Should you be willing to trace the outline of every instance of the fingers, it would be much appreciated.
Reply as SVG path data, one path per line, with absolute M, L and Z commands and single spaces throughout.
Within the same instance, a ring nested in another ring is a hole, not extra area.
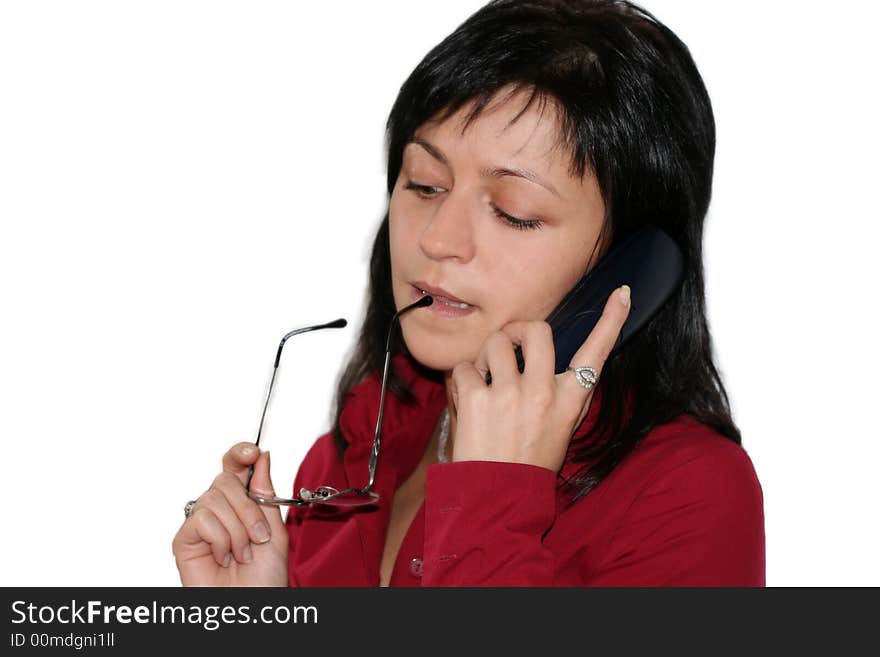
M 211 552 L 216 562 L 223 567 L 228 567 L 231 562 L 231 537 L 214 513 L 206 507 L 196 508 L 188 521 L 191 525 L 199 539 L 210 546 Z
M 226 548 L 227 552 L 231 551 L 235 559 L 240 563 L 250 563 L 252 559 L 252 552 L 250 546 L 250 540 L 244 526 L 224 494 L 219 489 L 212 487 L 202 495 L 194 508 L 193 519 L 197 516 L 198 511 L 206 511 L 221 524 L 224 531 L 222 538 L 223 544 Z
M 269 541 L 271 531 L 266 517 L 260 505 L 249 497 L 245 488 L 237 477 L 231 473 L 223 472 L 216 478 L 211 489 L 220 491 L 234 516 L 230 517 L 230 522 L 237 519 L 242 531 L 249 541 L 259 544 Z
M 456 364 L 452 371 L 453 393 L 453 401 L 456 408 L 456 413 L 460 412 L 461 408 L 460 404 L 464 401 L 476 401 L 476 397 L 480 391 L 486 392 L 489 387 L 485 382 L 485 375 L 475 367 L 473 363 L 465 362 L 461 362 Z
M 267 497 L 274 497 L 274 491 L 269 474 L 269 453 L 260 453 L 253 443 L 238 443 L 223 456 L 223 471 L 217 476 L 209 489 L 198 498 L 189 517 L 183 524 L 172 542 L 172 548 L 178 562 L 210 555 L 221 567 L 229 567 L 233 559 L 242 564 L 252 563 L 255 557 L 253 544 L 266 544 L 270 542 L 273 549 L 286 551 L 288 535 L 278 506 L 262 505 L 248 497 L 246 482 L 252 462 L 254 467 L 254 476 L 251 482 L 251 490 Z M 258 557 L 263 548 L 256 548 Z
M 591 366 L 599 376 L 603 367 L 620 334 L 622 328 L 629 314 L 630 307 L 629 286 L 625 285 L 613 292 L 607 300 L 600 318 L 585 342 L 577 351 L 570 362 L 570 366 Z M 566 371 L 556 376 L 563 378 L 560 384 L 572 396 L 583 401 L 584 397 L 592 396 L 592 389 L 588 390 L 582 387 L 577 381 L 572 372 Z
M 254 473 L 250 483 L 250 490 L 260 496 L 268 498 L 276 495 L 270 474 L 270 462 L 269 451 L 261 453 L 254 466 Z M 260 505 L 261 510 L 269 525 L 270 531 L 273 535 L 281 536 L 281 532 L 287 531 L 278 506 L 270 505 Z
M 502 331 L 496 331 L 487 337 L 473 365 L 477 370 L 484 375 L 483 383 L 485 387 L 485 375 L 487 371 L 491 371 L 493 383 L 499 383 L 508 382 L 520 376 L 517 366 L 514 351 L 509 337 Z
M 247 478 L 250 465 L 256 461 L 260 453 L 260 451 L 254 443 L 244 442 L 240 442 L 235 445 L 228 451 L 224 455 L 222 459 L 222 467 L 224 472 L 228 472 L 237 476 L 244 486 L 247 482 Z
M 555 366 L 555 347 L 553 343 L 553 333 L 549 323 L 545 321 L 512 321 L 504 325 L 501 330 L 508 336 L 511 343 L 521 346 L 525 367 L 522 375 L 525 381 L 543 381 L 554 374 Z M 512 359 L 515 365 L 515 354 Z M 495 376 L 493 371 L 493 382 Z
M 555 352 L 552 329 L 547 321 L 511 321 L 504 325 L 501 330 L 488 337 L 474 364 L 475 368 L 484 375 L 482 384 L 485 389 L 485 372 L 487 368 L 492 374 L 492 383 L 523 385 L 527 394 L 533 398 L 540 398 L 549 404 L 554 394 Z M 521 375 L 518 369 L 514 348 L 517 344 L 521 347 L 525 367 Z
M 250 563 L 253 559 L 251 543 L 260 544 L 270 541 L 273 531 L 286 531 L 277 507 L 264 507 L 248 497 L 245 485 L 250 464 L 256 461 L 255 474 L 250 487 L 265 495 L 268 481 L 268 489 L 273 490 L 268 475 L 268 453 L 261 453 L 253 443 L 242 442 L 235 445 L 223 457 L 223 471 L 217 476 L 209 489 L 199 497 L 188 520 L 199 539 L 209 544 L 213 555 L 218 564 L 227 568 L 233 556 L 239 563 Z M 277 519 L 273 523 L 272 515 Z

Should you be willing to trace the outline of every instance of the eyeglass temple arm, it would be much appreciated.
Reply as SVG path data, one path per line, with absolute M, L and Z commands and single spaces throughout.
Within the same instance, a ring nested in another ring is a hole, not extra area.
M 369 463 L 369 480 L 367 485 L 363 490 L 367 492 L 371 491 L 374 484 L 380 446 L 380 440 L 381 430 L 384 413 L 384 406 L 391 353 L 391 339 L 395 325 L 397 324 L 400 316 L 410 310 L 420 307 L 430 306 L 433 302 L 433 297 L 426 295 L 414 303 L 407 306 L 396 312 L 391 322 L 386 340 L 386 349 L 378 414 L 374 440 Z
M 369 482 L 364 490 L 368 492 L 372 489 L 374 482 L 376 469 L 380 447 L 380 441 L 381 429 L 384 412 L 384 405 L 386 390 L 387 377 L 390 361 L 390 350 L 386 349 L 386 354 L 385 358 L 381 391 L 377 422 L 372 450 L 369 463 Z
M 255 444 L 258 448 L 268 407 L 271 397 L 283 349 L 286 342 L 291 337 L 300 333 L 327 328 L 344 328 L 347 324 L 347 320 L 343 318 L 342 318 L 323 324 L 300 328 L 291 331 L 284 335 L 279 344 L 274 363 L 268 391 L 266 397 L 263 408 Z M 254 465 L 250 464 L 246 487 L 249 492 L 249 486 L 254 470 Z

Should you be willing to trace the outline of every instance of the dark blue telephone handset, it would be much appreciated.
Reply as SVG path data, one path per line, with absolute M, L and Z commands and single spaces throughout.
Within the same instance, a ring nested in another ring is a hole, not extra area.
M 555 352 L 555 373 L 560 374 L 566 370 L 575 354 L 595 326 L 611 293 L 620 286 L 627 284 L 631 287 L 631 305 L 629 314 L 609 358 L 625 344 L 627 340 L 649 321 L 684 280 L 684 258 L 678 246 L 664 231 L 653 225 L 646 225 L 632 233 L 615 246 L 578 282 L 546 319 L 552 329 Z M 519 372 L 523 373 L 525 367 L 521 347 L 517 344 L 515 351 Z M 491 373 L 486 373 L 486 383 L 491 384 Z

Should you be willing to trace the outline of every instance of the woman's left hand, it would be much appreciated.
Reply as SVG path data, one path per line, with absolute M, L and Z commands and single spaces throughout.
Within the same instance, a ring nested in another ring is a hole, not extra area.
M 558 472 L 563 464 L 571 437 L 588 412 L 594 388 L 587 390 L 578 383 L 572 370 L 555 375 L 555 352 L 550 325 L 545 321 L 513 321 L 486 337 L 476 362 L 457 364 L 452 373 L 452 394 L 456 417 L 452 461 L 498 461 L 537 465 Z M 599 321 L 572 359 L 570 366 L 592 366 L 599 376 L 629 313 L 630 301 L 621 299 L 620 290 L 629 286 L 623 286 L 610 295 Z M 514 352 L 516 343 L 522 346 L 525 369 L 519 373 Z M 486 386 L 486 371 L 491 371 L 492 383 Z

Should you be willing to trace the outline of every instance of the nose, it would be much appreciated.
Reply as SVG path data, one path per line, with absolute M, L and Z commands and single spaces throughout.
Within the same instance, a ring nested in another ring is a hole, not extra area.
M 474 212 L 463 193 L 457 194 L 450 190 L 435 207 L 432 217 L 423 230 L 419 241 L 420 247 L 427 256 L 434 259 L 456 258 L 462 262 L 468 262 L 474 255 L 473 222 Z

